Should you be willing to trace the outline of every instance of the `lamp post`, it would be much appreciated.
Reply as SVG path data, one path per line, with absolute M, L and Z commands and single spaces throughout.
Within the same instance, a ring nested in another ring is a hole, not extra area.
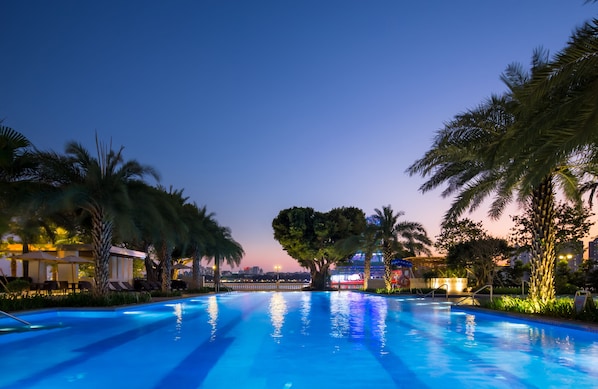
M 276 265 L 275 264 L 274 269 L 276 271 L 277 279 L 277 283 L 279 280 L 279 272 L 281 271 L 281 267 L 280 265 Z
M 218 268 L 215 264 L 213 267 L 213 283 L 215 292 L 218 293 L 219 291 L 219 275 Z

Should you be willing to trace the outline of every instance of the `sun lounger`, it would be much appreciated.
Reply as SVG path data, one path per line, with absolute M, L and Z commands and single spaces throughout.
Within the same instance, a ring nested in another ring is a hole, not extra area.
M 130 285 L 131 284 L 125 281 L 120 281 L 119 283 L 123 291 L 134 292 L 136 291 L 134 287 Z
M 91 291 L 92 287 L 92 286 L 91 282 L 87 281 L 79 281 L 78 283 L 78 287 L 79 291 Z
M 48 294 L 52 294 L 52 291 L 59 290 L 61 290 L 57 281 L 46 280 L 41 286 L 39 290 L 44 291 Z
M 185 281 L 181 280 L 172 280 L 171 283 L 171 289 L 174 290 L 183 290 L 187 289 L 187 286 Z

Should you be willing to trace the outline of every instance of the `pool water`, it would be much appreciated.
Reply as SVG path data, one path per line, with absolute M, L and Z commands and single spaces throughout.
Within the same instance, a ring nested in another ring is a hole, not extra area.
M 598 333 L 519 320 L 505 320 L 503 316 L 452 310 L 449 304 L 440 300 L 375 296 L 352 292 L 256 292 L 213 295 L 115 310 L 63 310 L 18 316 L 41 327 L 32 332 L 9 331 L 20 324 L 7 318 L 0 319 L 0 345 L 0 388 L 261 388 L 376 388 L 533 388 L 598 387 Z

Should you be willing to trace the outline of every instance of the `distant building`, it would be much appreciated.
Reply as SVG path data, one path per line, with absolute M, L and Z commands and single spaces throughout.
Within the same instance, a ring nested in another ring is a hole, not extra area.
M 595 239 L 589 242 L 588 245 L 588 254 L 589 252 L 588 258 L 591 260 L 598 261 L 598 238 L 595 238 Z

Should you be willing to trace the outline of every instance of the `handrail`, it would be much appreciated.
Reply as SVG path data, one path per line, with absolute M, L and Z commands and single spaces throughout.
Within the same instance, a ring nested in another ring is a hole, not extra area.
M 0 310 L 0 314 L 2 314 L 19 322 L 28 326 L 30 326 L 32 325 L 28 322 L 10 314 L 6 312 Z
M 448 289 L 449 285 L 447 284 L 443 284 L 441 285 L 429 292 L 423 296 L 424 298 L 431 294 L 433 299 L 434 297 L 435 299 L 435 294 L 434 292 L 441 289 L 444 285 L 446 287 L 445 292 L 447 301 L 448 299 Z
M 488 288 L 490 291 L 490 301 L 492 301 L 493 297 L 493 286 L 490 284 L 483 286 L 469 295 L 454 303 L 454 305 L 458 305 L 464 301 L 468 300 L 467 299 L 471 298 L 474 303 L 475 301 L 475 295 L 483 290 Z

